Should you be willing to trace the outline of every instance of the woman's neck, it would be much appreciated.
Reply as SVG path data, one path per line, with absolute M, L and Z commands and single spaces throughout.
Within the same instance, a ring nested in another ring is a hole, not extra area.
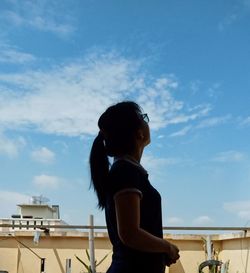
M 141 154 L 137 155 L 135 153 L 131 153 L 129 154 L 123 154 L 125 155 L 118 156 L 114 158 L 114 162 L 118 161 L 119 160 L 124 160 L 128 161 L 138 167 L 142 170 L 143 170 L 144 173 L 147 174 L 147 172 L 141 164 L 140 165 Z
M 127 154 L 126 156 L 130 158 L 132 160 L 137 161 L 135 162 L 140 163 L 141 157 L 142 157 L 143 149 L 139 150 L 138 150 L 132 153 Z

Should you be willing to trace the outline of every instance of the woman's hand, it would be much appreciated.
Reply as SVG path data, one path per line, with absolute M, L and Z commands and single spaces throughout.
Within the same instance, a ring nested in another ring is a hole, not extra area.
M 179 251 L 178 247 L 173 244 L 170 243 L 169 245 L 169 249 L 165 256 L 165 265 L 169 267 L 172 264 L 176 263 L 176 261 L 180 258 Z

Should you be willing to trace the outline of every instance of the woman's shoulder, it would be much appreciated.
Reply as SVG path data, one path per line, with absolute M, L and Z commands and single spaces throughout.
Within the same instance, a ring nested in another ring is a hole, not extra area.
M 120 160 L 116 160 L 111 167 L 109 174 L 108 181 L 109 179 L 108 187 L 108 191 L 112 193 L 113 194 L 122 190 L 127 189 L 137 189 L 141 191 L 145 182 L 147 179 L 145 176 L 144 171 L 142 170 L 137 166 L 128 161 L 122 159 Z
M 115 160 L 110 169 L 110 174 L 122 172 L 132 172 L 137 171 L 137 170 L 136 166 L 125 160 L 121 160 L 123 159 L 119 160 Z

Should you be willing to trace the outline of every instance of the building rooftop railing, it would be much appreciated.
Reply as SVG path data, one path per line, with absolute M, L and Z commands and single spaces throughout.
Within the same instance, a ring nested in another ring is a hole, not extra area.
M 107 227 L 102 225 L 93 225 L 95 226 L 87 225 L 64 225 L 52 224 L 54 225 L 46 224 L 42 225 L 36 224 L 24 224 L 20 222 L 20 223 L 17 224 L 9 223 L 0 224 L 0 228 L 30 228 L 51 229 L 49 228 L 58 229 L 86 229 L 103 230 L 107 230 Z M 198 226 L 164 226 L 163 229 L 164 231 L 171 230 L 176 230 L 174 231 L 181 230 L 185 230 L 210 231 L 243 231 L 245 232 L 250 231 L 250 227 L 239 226 L 237 227 L 227 227 L 223 226 L 211 227 L 202 226 L 204 227 Z

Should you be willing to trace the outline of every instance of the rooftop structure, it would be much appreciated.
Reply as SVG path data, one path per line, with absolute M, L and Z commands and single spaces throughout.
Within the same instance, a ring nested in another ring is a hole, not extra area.
M 0 219 L 0 224 L 6 225 L 10 225 L 13 227 L 0 227 L 0 231 L 9 232 L 17 230 L 24 230 L 37 229 L 37 227 L 45 225 L 51 226 L 58 225 L 68 225 L 60 218 L 60 214 L 59 205 L 52 205 L 52 206 L 47 203 L 49 200 L 48 198 L 41 196 L 31 196 L 30 203 L 24 204 L 17 204 L 18 212 L 19 213 L 11 215 L 9 218 Z
M 32 196 L 29 204 L 19 204 L 17 205 L 19 209 L 19 214 L 15 215 L 12 215 L 12 218 L 16 218 L 45 219 L 60 219 L 59 206 L 57 205 L 53 205 L 51 206 L 46 203 L 50 200 L 49 199 L 45 197 L 41 196 Z

